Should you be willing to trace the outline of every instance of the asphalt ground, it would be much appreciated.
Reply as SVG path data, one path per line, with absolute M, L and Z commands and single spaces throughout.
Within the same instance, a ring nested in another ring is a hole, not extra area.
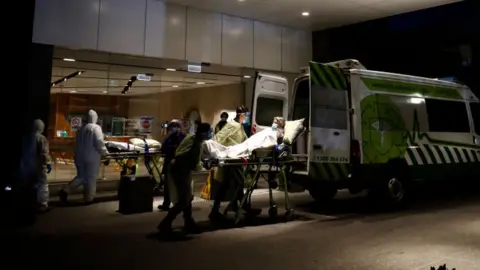
M 351 196 L 342 192 L 329 203 L 314 203 L 306 193 L 291 194 L 290 198 L 295 207 L 296 219 L 287 223 L 283 217 L 283 193 L 277 190 L 274 195 L 279 209 L 279 218 L 268 219 L 268 194 L 263 190 L 258 190 L 252 199 L 255 207 L 263 208 L 262 215 L 249 221 L 242 220 L 238 226 L 229 223 L 219 226 L 211 225 L 207 217 L 211 203 L 200 200 L 194 201 L 194 216 L 202 231 L 201 235 L 185 236 L 179 232 L 168 238 L 158 236 L 155 227 L 166 213 L 156 211 L 142 214 L 124 215 L 117 213 L 118 205 L 116 201 L 100 202 L 89 206 L 61 205 L 53 204 L 53 210 L 40 216 L 33 227 L 13 230 L 2 230 L 2 262 L 15 263 L 15 268 L 28 267 L 62 269 L 201 269 L 209 270 L 240 269 L 352 269 L 385 270 L 427 269 L 445 263 L 450 268 L 474 270 L 480 269 L 480 193 L 477 187 L 438 187 L 429 191 L 421 190 L 416 191 L 409 206 L 395 211 L 385 209 L 381 203 L 373 202 L 362 196 Z M 174 223 L 176 228 L 181 228 L 182 220 L 180 216 Z M 154 203 L 154 207 L 163 199 L 159 196 Z

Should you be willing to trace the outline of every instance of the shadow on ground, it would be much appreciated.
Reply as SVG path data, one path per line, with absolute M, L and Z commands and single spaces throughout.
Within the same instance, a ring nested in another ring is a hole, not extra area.
M 199 235 L 220 230 L 226 230 L 239 228 L 243 228 L 265 226 L 284 223 L 294 221 L 309 221 L 313 219 L 298 215 L 294 215 L 293 219 L 287 221 L 287 219 L 282 215 L 272 218 L 263 215 L 261 216 L 241 219 L 239 223 L 235 224 L 233 216 L 223 221 L 213 224 L 209 221 L 203 221 L 197 222 L 198 230 L 195 234 L 189 235 L 182 231 L 182 228 L 176 228 L 172 233 L 168 234 L 163 233 L 159 232 L 155 232 L 151 233 L 146 236 L 149 239 L 156 241 L 167 242 L 188 241 L 193 240 L 195 235 Z
M 394 208 L 388 207 L 384 202 L 372 199 L 367 196 L 356 197 L 350 196 L 341 198 L 337 198 L 327 202 L 314 202 L 301 205 L 296 204 L 296 209 L 304 212 L 337 217 L 332 219 L 327 219 L 324 221 L 369 217 L 388 213 L 394 216 L 424 213 L 432 211 L 451 209 L 460 207 L 471 204 L 480 203 L 480 183 L 471 183 L 459 185 L 453 185 L 450 183 L 437 183 L 433 186 L 418 185 L 410 191 L 407 203 L 399 207 Z

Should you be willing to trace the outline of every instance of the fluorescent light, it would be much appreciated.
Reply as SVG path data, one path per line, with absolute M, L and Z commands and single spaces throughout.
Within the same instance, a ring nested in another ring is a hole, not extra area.
M 178 88 L 180 86 L 176 85 L 172 85 L 173 88 Z
M 421 104 L 425 102 L 426 101 L 422 98 L 410 98 L 408 101 L 409 103 L 414 104 Z
M 197 82 L 196 84 L 202 85 L 206 83 L 204 82 Z
M 168 68 L 165 70 L 170 71 L 176 71 L 176 69 Z
M 71 62 L 75 62 L 77 60 L 70 58 L 63 58 L 63 61 Z
M 309 16 L 310 15 L 309 12 L 302 12 L 302 16 Z
M 248 75 L 244 75 L 244 78 L 250 78 L 252 77 Z
M 70 93 L 77 93 L 75 92 L 77 91 L 74 90 L 70 91 Z

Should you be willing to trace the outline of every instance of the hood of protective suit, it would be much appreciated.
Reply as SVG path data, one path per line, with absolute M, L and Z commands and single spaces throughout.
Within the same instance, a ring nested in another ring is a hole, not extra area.
M 88 123 L 92 123 L 96 124 L 98 120 L 98 114 L 93 110 L 89 110 L 88 115 Z
M 34 132 L 41 133 L 43 133 L 45 127 L 44 123 L 41 119 L 37 119 L 34 121 L 33 128 Z

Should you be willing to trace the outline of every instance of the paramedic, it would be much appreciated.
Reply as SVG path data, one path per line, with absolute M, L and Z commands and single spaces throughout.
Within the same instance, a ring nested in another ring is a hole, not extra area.
M 168 210 L 171 204 L 168 187 L 169 167 L 170 162 L 174 158 L 175 152 L 177 148 L 186 135 L 182 132 L 181 127 L 181 122 L 178 120 L 172 120 L 169 124 L 168 128 L 171 133 L 166 137 L 162 143 L 160 152 L 164 155 L 164 163 L 162 167 L 162 173 L 164 176 L 164 200 L 162 204 L 158 206 L 158 210 Z
M 48 210 L 49 190 L 47 179 L 47 173 L 51 172 L 52 168 L 50 163 L 51 161 L 48 142 L 45 136 L 42 134 L 44 130 L 45 126 L 42 120 L 38 119 L 34 121 L 33 127 L 33 131 L 25 143 L 25 147 L 22 154 L 21 171 L 21 178 L 24 185 L 23 186 L 27 188 L 36 187 L 36 198 L 40 212 L 45 212 Z
M 172 185 L 169 191 L 173 193 L 171 195 L 174 205 L 169 211 L 167 215 L 156 228 L 163 233 L 169 233 L 172 229 L 172 223 L 178 214 L 183 213 L 185 229 L 188 232 L 196 233 L 197 228 L 194 220 L 192 216 L 192 202 L 193 198 L 192 187 L 192 171 L 197 170 L 200 166 L 201 156 L 203 147 L 202 146 L 207 137 L 210 130 L 210 125 L 206 123 L 198 123 L 195 134 L 187 136 L 180 144 L 176 150 L 174 159 L 171 161 L 169 170 L 171 175 L 168 179 Z
M 213 133 L 217 134 L 226 124 L 228 119 L 228 113 L 226 112 L 222 112 L 220 117 L 221 119 L 217 124 L 215 127 L 215 132 Z
M 236 199 L 241 200 L 243 196 L 243 188 L 239 188 L 239 185 L 243 185 L 243 167 L 223 167 L 216 170 L 215 180 L 219 182 L 219 188 L 214 196 L 214 203 L 210 214 L 209 219 L 213 221 L 219 220 L 223 217 L 219 211 L 221 201 L 223 200 L 227 193 L 230 185 L 230 188 L 238 189 L 238 194 L 236 194 Z M 232 146 L 244 142 L 247 138 L 242 125 L 247 118 L 248 109 L 244 106 L 239 106 L 236 111 L 236 116 L 234 120 L 227 123 L 219 133 L 215 135 L 213 139 L 217 142 L 225 146 Z M 244 210 L 246 210 L 248 215 L 257 215 L 261 213 L 261 209 L 253 209 L 249 206 L 245 206 Z
M 104 137 L 101 127 L 97 124 L 98 116 L 94 110 L 89 110 L 88 115 L 88 123 L 79 129 L 76 134 L 76 140 L 74 160 L 77 171 L 77 176 L 65 187 L 67 188 L 61 190 L 59 195 L 62 202 L 66 202 L 68 198 L 68 193 L 73 189 L 81 185 L 84 185 L 84 202 L 88 204 L 93 202 L 96 191 L 96 181 L 97 179 L 102 157 L 108 154 L 108 152 L 103 141 Z

